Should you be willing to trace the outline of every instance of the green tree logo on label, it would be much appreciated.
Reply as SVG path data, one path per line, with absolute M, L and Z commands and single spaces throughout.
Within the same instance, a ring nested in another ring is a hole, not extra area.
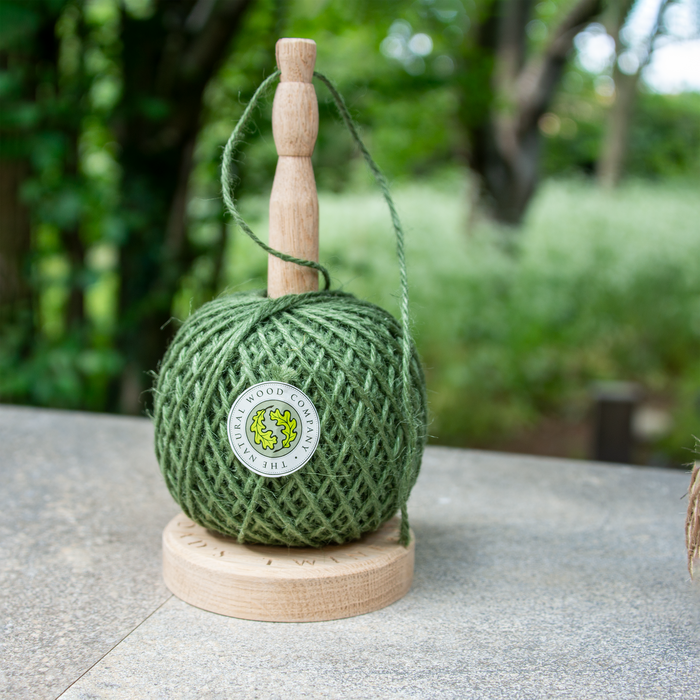
M 237 398 L 229 412 L 228 425 L 229 442 L 238 461 L 250 470 L 263 476 L 278 477 L 290 474 L 304 466 L 310 459 L 318 444 L 320 430 L 318 414 L 314 405 L 306 394 L 294 386 L 280 382 L 264 382 L 250 387 Z

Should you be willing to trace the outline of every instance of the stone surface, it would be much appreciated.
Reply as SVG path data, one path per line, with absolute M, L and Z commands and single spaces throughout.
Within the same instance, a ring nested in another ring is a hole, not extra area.
M 37 410 L 0 406 L 0 631 L 0 696 L 8 698 L 55 698 L 170 596 L 160 577 L 160 536 L 164 522 L 179 511 L 165 489 L 153 452 L 152 428 L 147 420 L 69 412 Z
M 145 420 L 0 408 L 4 484 L 16 484 L 2 492 L 3 542 L 6 607 L 23 633 L 6 637 L 2 660 L 8 697 L 51 697 L 67 687 L 61 698 L 482 698 L 700 698 L 700 586 L 690 582 L 685 566 L 683 526 L 688 475 L 684 472 L 509 456 L 431 447 L 409 506 L 418 543 L 414 586 L 405 598 L 382 611 L 347 620 L 306 624 L 260 623 L 227 618 L 195 609 L 166 594 L 160 582 L 159 534 L 176 507 L 169 502 L 151 454 L 151 428 Z M 46 680 L 47 668 L 60 669 L 52 686 Z

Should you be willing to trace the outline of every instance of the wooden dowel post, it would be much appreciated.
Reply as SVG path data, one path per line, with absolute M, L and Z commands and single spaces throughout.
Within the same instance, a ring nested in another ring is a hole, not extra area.
M 316 42 L 304 39 L 280 39 L 276 46 L 277 65 L 281 72 L 281 81 L 276 90 L 272 113 L 273 136 L 279 157 L 270 200 L 269 244 L 272 248 L 299 258 L 318 262 L 318 227 L 319 215 L 317 191 L 311 160 L 318 132 L 318 104 L 312 81 L 316 55 Z M 270 254 L 268 258 L 268 296 L 273 299 L 287 294 L 318 290 L 318 271 L 282 261 Z

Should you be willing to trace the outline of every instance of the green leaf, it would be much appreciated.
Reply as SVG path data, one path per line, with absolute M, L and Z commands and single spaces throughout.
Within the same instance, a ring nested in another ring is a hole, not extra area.
M 255 415 L 250 429 L 254 436 L 255 443 L 262 446 L 263 449 L 273 449 L 277 442 L 277 437 L 269 430 L 265 429 L 264 419 L 265 409 L 260 409 Z
M 294 431 L 297 425 L 296 419 L 293 419 L 289 411 L 286 411 L 282 414 L 279 409 L 276 409 L 270 413 L 270 417 L 282 430 L 285 437 L 284 438 L 282 445 L 285 448 L 289 447 L 296 438 L 298 434 Z

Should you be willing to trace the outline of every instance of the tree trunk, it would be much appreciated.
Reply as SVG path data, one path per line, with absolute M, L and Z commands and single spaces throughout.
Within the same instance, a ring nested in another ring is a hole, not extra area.
M 636 72 L 631 75 L 622 74 L 616 59 L 613 75 L 615 87 L 615 100 L 608 114 L 601 154 L 597 166 L 597 177 L 600 184 L 604 187 L 612 188 L 618 185 L 623 175 L 630 127 L 634 112 L 638 86 L 641 73 L 651 58 L 654 42 L 661 30 L 663 15 L 668 5 L 669 0 L 661 0 L 658 6 L 653 29 L 641 48 L 643 53 Z M 620 6 L 620 12 L 613 19 L 607 31 L 616 40 L 616 57 L 626 48 L 620 44 L 619 34 L 634 4 L 632 0 L 626 0 Z
M 482 205 L 496 221 L 510 225 L 520 224 L 538 184 L 540 140 L 538 121 L 549 107 L 573 44 L 573 38 L 601 11 L 601 0 L 579 0 L 555 30 L 544 51 L 527 58 L 526 28 L 531 16 L 531 0 L 495 0 L 477 32 L 477 49 L 464 57 L 462 70 L 476 75 L 476 82 L 466 83 L 471 90 L 462 89 L 462 121 L 470 141 L 469 166 L 479 176 Z M 491 94 L 490 103 L 484 104 L 484 94 Z M 490 86 L 482 79 L 485 74 L 490 74 Z
M 28 162 L 24 160 L 0 160 L 0 311 L 2 321 L 12 321 L 17 314 L 30 312 L 32 305 L 32 293 L 28 278 L 29 256 L 31 248 L 31 233 L 29 211 L 20 199 L 20 189 L 29 172 Z
M 537 185 L 540 142 L 540 136 L 537 128 L 529 128 L 527 132 L 518 135 L 518 142 L 513 149 L 503 148 L 502 139 L 499 139 L 497 126 L 490 122 L 480 130 L 475 130 L 471 166 L 478 175 L 480 184 L 480 204 L 488 210 L 495 221 L 509 225 L 516 225 L 520 224 Z
M 627 147 L 629 130 L 633 114 L 639 77 L 639 72 L 632 75 L 626 75 L 617 70 L 614 74 L 615 88 L 615 101 L 610 110 L 607 121 L 607 126 L 602 148 L 601 156 L 597 168 L 597 175 L 599 183 L 604 187 L 611 188 L 617 186 L 622 177 Z
M 150 387 L 151 379 L 147 373 L 155 370 L 171 338 L 173 327 L 167 323 L 171 316 L 172 300 L 181 277 L 186 271 L 191 260 L 185 237 L 185 212 L 188 179 L 192 164 L 192 155 L 195 135 L 191 134 L 190 142 L 150 157 L 133 149 L 123 151 L 122 163 L 125 181 L 122 192 L 123 209 L 127 217 L 135 220 L 141 225 L 130 227 L 125 245 L 120 249 L 120 316 L 122 324 L 118 343 L 126 363 L 121 382 L 119 409 L 126 413 L 138 413 L 140 408 L 149 403 L 142 394 Z
M 116 121 L 116 130 L 122 150 L 122 214 L 126 229 L 126 239 L 120 250 L 120 280 L 118 346 L 125 360 L 125 368 L 120 383 L 112 392 L 113 407 L 127 413 L 137 413 L 150 406 L 151 372 L 155 371 L 174 331 L 169 323 L 172 301 L 180 280 L 193 259 L 186 235 L 187 190 L 198 129 L 204 89 L 220 64 L 251 0 L 160 0 L 151 19 L 139 20 L 123 15 L 124 90 Z
M 3 43 L 0 52 L 0 70 L 5 77 L 6 86 L 3 96 L 3 107 L 6 113 L 0 136 L 0 339 L 7 339 L 5 324 L 21 324 L 20 334 L 21 341 L 16 350 L 22 357 L 30 352 L 35 333 L 34 308 L 34 293 L 31 282 L 30 259 L 32 248 L 32 233 L 30 211 L 21 198 L 22 185 L 31 173 L 29 152 L 31 139 L 36 126 L 15 117 L 26 111 L 27 106 L 37 109 L 37 87 L 41 81 L 55 81 L 57 52 L 56 25 L 63 7 L 63 2 L 56 2 L 46 7 L 26 5 L 19 0 L 7 1 Z

